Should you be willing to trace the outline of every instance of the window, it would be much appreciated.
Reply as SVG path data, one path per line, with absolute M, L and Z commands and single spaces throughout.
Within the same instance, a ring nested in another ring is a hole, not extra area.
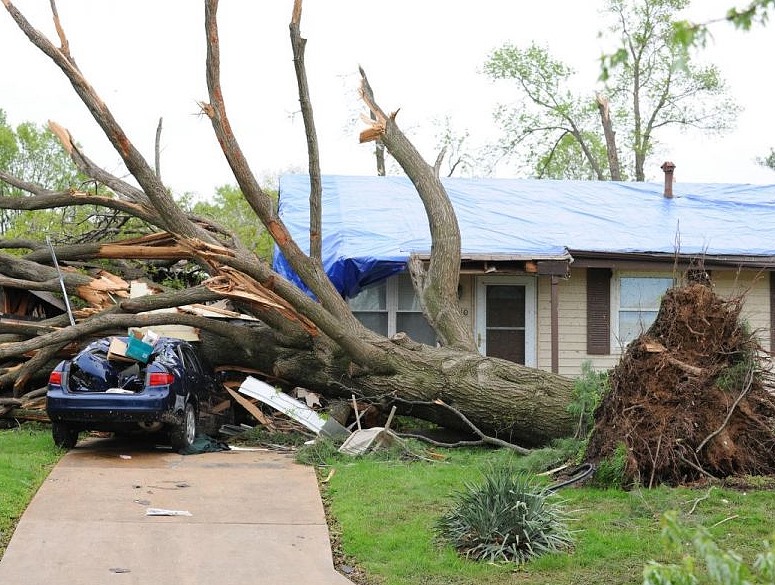
M 662 296 L 674 283 L 673 278 L 661 275 L 621 274 L 616 281 L 618 285 L 616 292 L 618 297 L 618 321 L 617 326 L 614 330 L 617 335 L 616 341 L 623 347 L 633 340 L 647 329 L 655 320 L 659 309 Z
M 348 302 L 356 318 L 368 328 L 383 335 L 390 336 L 403 331 L 413 340 L 430 345 L 436 345 L 436 334 L 423 316 L 409 274 L 403 273 L 365 288 L 355 297 Z

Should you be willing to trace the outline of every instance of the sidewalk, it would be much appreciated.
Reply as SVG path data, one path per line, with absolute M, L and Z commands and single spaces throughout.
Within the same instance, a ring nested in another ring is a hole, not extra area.
M 289 455 L 267 452 L 232 451 L 188 456 L 142 447 L 130 448 L 116 441 L 99 439 L 81 443 L 58 463 L 37 493 L 22 518 L 0 564 L 0 582 L 4 585 L 99 585 L 103 584 L 140 585 L 173 583 L 177 585 L 284 584 L 346 585 L 352 583 L 333 568 L 327 525 L 313 469 L 295 464 Z M 148 508 L 188 512 L 191 516 L 147 516 Z

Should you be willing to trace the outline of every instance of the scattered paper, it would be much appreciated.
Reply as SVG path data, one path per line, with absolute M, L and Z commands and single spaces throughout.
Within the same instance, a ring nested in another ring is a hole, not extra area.
M 147 516 L 193 516 L 189 511 L 181 510 L 173 510 L 153 508 L 149 508 L 145 511 Z

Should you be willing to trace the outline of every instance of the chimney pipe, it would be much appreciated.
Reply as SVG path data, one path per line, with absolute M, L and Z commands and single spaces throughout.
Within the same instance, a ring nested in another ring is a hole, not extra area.
M 673 162 L 665 161 L 661 167 L 665 175 L 664 184 L 664 192 L 663 194 L 665 198 L 672 199 L 673 197 L 673 174 L 676 166 Z

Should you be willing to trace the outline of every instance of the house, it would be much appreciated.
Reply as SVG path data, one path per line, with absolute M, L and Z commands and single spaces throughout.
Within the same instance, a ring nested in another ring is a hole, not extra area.
M 663 292 L 691 270 L 702 270 L 722 297 L 746 294 L 743 315 L 753 330 L 758 331 L 764 348 L 772 353 L 775 341 L 775 185 L 717 184 L 673 184 L 672 167 L 665 165 L 665 183 L 650 183 L 450 178 L 442 180 L 455 208 L 460 226 L 462 255 L 459 294 L 462 311 L 469 321 L 481 352 L 569 376 L 577 376 L 588 359 L 595 368 L 611 368 L 618 360 L 623 348 L 655 319 Z M 403 330 L 416 340 L 434 344 L 435 335 L 421 314 L 405 265 L 410 255 L 429 258 L 430 238 L 425 212 L 410 179 L 402 177 L 323 176 L 323 264 L 330 278 L 365 325 L 388 336 Z M 281 177 L 279 214 L 301 247 L 309 243 L 309 178 L 302 174 Z M 274 270 L 298 282 L 280 254 L 275 255 Z

